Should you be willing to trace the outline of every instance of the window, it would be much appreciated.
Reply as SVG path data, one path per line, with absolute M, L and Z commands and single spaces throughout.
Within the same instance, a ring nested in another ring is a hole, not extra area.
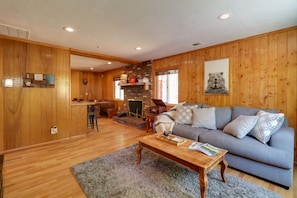
M 124 91 L 125 90 L 121 89 L 120 82 L 120 78 L 115 78 L 114 81 L 114 95 L 115 99 L 124 100 Z
M 156 76 L 157 86 L 156 85 L 157 91 L 157 97 L 158 99 L 162 99 L 165 102 L 171 104 L 177 104 L 178 102 L 178 70 L 167 70 L 169 71 L 156 72 Z

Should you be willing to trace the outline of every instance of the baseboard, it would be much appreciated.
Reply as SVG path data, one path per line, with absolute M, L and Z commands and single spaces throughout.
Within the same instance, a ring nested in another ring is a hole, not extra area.
M 23 150 L 24 150 L 37 147 L 51 144 L 65 141 L 68 141 L 72 139 L 79 138 L 83 136 L 85 136 L 88 134 L 85 134 L 81 135 L 73 136 L 57 140 L 50 141 L 36 144 L 22 147 L 11 149 L 0 152 L 0 156 L 1 154 L 5 154 L 18 151 Z

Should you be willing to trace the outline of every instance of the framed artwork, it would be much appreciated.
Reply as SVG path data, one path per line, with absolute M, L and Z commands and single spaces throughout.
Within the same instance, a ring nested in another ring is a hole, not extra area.
M 225 58 L 225 59 L 214 60 L 210 61 L 205 61 L 204 64 L 204 93 L 207 94 L 228 94 L 229 92 L 229 58 Z

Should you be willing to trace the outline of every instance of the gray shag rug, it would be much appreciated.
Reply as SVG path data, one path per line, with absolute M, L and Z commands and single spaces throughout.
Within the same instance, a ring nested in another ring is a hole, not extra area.
M 106 198 L 114 197 L 119 198 L 123 197 L 128 198 L 168 198 L 200 197 L 200 190 L 198 174 L 185 168 L 146 149 L 142 149 L 142 162 L 137 167 L 137 163 L 136 145 L 133 145 L 105 156 L 100 157 L 86 161 L 71 167 L 71 170 L 87 197 L 92 198 L 97 198 L 102 197 Z M 249 182 L 226 173 L 227 183 L 223 182 L 219 171 L 215 169 L 208 173 L 208 180 L 207 197 L 212 198 L 218 197 L 219 198 L 278 198 L 282 196 L 258 186 Z

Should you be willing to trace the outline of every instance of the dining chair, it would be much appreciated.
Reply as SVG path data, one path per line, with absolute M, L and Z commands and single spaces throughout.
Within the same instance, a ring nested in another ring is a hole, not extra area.
M 91 125 L 91 128 L 94 129 L 94 125 L 96 124 L 97 133 L 99 131 L 98 126 L 98 120 L 97 120 L 100 114 L 100 109 L 98 105 L 88 105 L 87 110 L 88 114 L 87 112 L 87 126 Z

